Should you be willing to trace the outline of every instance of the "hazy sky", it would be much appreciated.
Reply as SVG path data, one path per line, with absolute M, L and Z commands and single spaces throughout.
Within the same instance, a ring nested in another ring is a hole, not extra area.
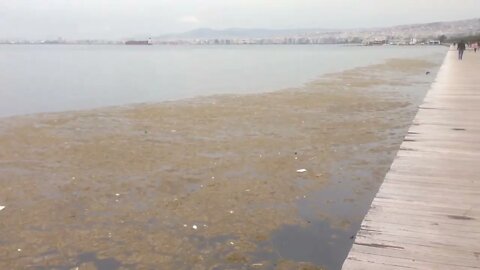
M 185 31 L 200 27 L 224 28 L 233 27 L 264 28 L 344 28 L 386 26 L 402 24 L 452 20 L 480 17 L 480 0 L 0 0 L 0 38 L 55 38 L 60 36 L 66 38 L 117 38 L 160 34 Z

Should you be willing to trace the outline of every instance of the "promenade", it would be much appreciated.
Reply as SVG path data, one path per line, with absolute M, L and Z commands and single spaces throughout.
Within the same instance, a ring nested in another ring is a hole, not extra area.
M 450 51 L 447 56 L 435 82 L 425 98 L 388 174 L 362 224 L 349 255 L 343 266 L 344 270 L 355 269 L 381 270 L 394 269 L 457 269 L 480 269 L 480 53 L 466 52 L 463 62 L 457 60 L 455 51 Z

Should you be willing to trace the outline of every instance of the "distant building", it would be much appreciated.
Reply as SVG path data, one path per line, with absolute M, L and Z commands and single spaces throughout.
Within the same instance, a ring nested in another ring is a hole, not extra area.
M 366 45 L 384 45 L 388 44 L 388 42 L 387 37 L 382 36 L 378 36 L 378 37 L 371 38 L 363 41 L 363 44 Z
M 66 39 L 65 41 L 62 37 L 59 37 L 55 40 L 46 40 L 41 43 L 46 44 L 64 44 L 66 43 Z

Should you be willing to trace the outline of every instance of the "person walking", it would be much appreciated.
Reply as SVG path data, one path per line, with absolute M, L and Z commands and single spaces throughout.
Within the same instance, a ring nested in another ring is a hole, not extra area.
M 479 42 L 474 42 L 476 43 L 473 43 L 472 47 L 473 47 L 475 54 L 479 48 L 479 44 L 480 46 Z
M 457 49 L 459 53 L 459 60 L 463 60 L 463 56 L 464 52 L 466 49 L 466 45 L 464 41 L 460 41 L 457 46 Z

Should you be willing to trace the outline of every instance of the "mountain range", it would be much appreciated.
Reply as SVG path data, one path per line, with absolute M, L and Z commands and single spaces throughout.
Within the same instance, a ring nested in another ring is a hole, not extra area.
M 389 27 L 349 29 L 325 29 L 321 28 L 301 29 L 265 29 L 243 28 L 214 29 L 208 28 L 201 28 L 182 33 L 170 34 L 151 37 L 152 39 L 161 41 L 172 40 L 218 39 L 250 39 L 273 38 L 301 37 L 326 38 L 330 37 L 335 38 L 341 37 L 346 38 L 356 37 L 365 39 L 377 36 L 387 36 L 401 38 L 411 37 L 424 38 L 433 38 L 443 35 L 451 37 L 480 34 L 480 18 L 475 19 L 463 20 L 456 21 L 419 24 L 402 25 Z
M 209 28 L 200 28 L 194 30 L 182 33 L 162 35 L 160 36 L 154 37 L 154 39 L 164 40 L 168 39 L 173 40 L 206 39 L 217 39 L 240 38 L 269 38 L 289 36 L 305 35 L 311 33 L 323 33 L 328 32 L 334 30 L 320 29 L 266 29 L 244 28 L 231 28 L 218 30 Z

